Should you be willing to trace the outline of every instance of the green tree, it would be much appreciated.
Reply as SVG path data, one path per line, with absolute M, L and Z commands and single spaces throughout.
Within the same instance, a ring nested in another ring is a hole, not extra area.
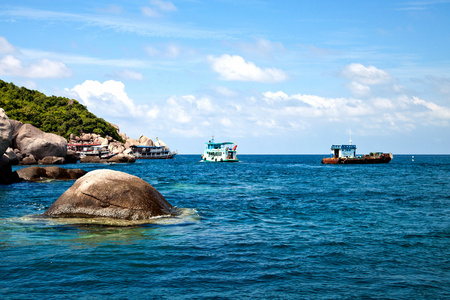
M 103 137 L 110 136 L 115 139 L 124 142 L 116 130 L 111 124 L 89 112 L 86 107 L 75 100 L 62 97 L 51 96 L 49 97 L 42 93 L 22 87 L 19 88 L 12 83 L 8 83 L 0 80 L 0 107 L 4 109 L 9 118 L 20 121 L 24 123 L 29 123 L 45 132 L 54 133 L 62 136 L 68 139 L 71 133 L 78 135 L 82 133 L 95 133 L 99 134 Z

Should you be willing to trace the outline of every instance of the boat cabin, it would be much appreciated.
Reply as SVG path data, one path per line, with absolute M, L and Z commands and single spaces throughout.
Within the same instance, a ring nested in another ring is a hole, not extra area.
M 331 148 L 331 153 L 333 158 L 340 158 L 344 157 L 349 158 L 355 158 L 356 156 L 356 145 L 332 145 Z

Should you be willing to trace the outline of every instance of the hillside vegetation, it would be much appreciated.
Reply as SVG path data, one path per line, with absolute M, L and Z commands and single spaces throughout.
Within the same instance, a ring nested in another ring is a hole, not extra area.
M 10 119 L 18 120 L 24 123 L 29 123 L 45 132 L 57 134 L 66 138 L 72 133 L 78 136 L 82 133 L 95 133 L 104 137 L 108 135 L 119 141 L 122 141 L 115 128 L 107 122 L 88 111 L 86 107 L 77 101 L 62 97 L 53 96 L 49 97 L 40 92 L 22 87 L 20 88 L 11 83 L 6 83 L 0 79 L 0 108 L 3 108 Z

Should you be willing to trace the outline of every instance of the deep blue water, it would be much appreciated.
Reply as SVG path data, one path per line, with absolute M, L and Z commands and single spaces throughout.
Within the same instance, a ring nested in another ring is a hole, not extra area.
M 135 164 L 113 165 L 78 164 L 64 167 L 85 169 L 110 168 L 139 176 L 159 190 L 171 204 L 181 209 L 183 215 L 170 220 L 160 220 L 146 225 L 122 227 L 65 223 L 36 217 L 44 212 L 73 182 L 22 183 L 0 187 L 0 299 L 96 299 L 100 298 L 119 299 L 386 299 L 450 299 L 450 155 L 415 155 L 414 161 L 408 156 L 396 155 L 391 163 L 382 165 L 321 165 L 319 155 L 239 155 L 241 162 L 229 164 L 199 163 L 200 155 L 179 155 L 173 160 L 139 161 Z

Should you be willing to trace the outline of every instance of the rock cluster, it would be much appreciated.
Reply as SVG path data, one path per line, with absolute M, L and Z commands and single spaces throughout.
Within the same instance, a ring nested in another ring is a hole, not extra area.
M 63 137 L 50 133 L 46 133 L 35 127 L 30 124 L 24 124 L 18 121 L 8 119 L 3 109 L 1 109 L 0 118 L 0 134 L 2 134 L 1 139 L 4 145 L 9 144 L 3 152 L 0 146 L 0 153 L 4 153 L 8 158 L 12 164 L 21 164 L 25 165 L 42 164 L 61 164 L 66 162 L 65 159 L 67 155 L 67 142 Z M 10 135 L 10 138 L 5 137 L 8 131 Z
M 59 164 L 64 163 L 67 152 L 67 143 L 64 138 L 53 134 L 45 133 L 34 127 L 29 124 L 25 124 L 8 118 L 4 110 L 0 108 L 0 184 L 9 184 L 23 180 L 62 179 L 75 179 L 81 177 L 85 172 L 81 170 L 70 170 L 54 167 L 49 169 L 41 168 L 27 168 L 12 172 L 12 165 L 20 163 L 23 164 L 35 164 L 39 162 L 43 164 Z

